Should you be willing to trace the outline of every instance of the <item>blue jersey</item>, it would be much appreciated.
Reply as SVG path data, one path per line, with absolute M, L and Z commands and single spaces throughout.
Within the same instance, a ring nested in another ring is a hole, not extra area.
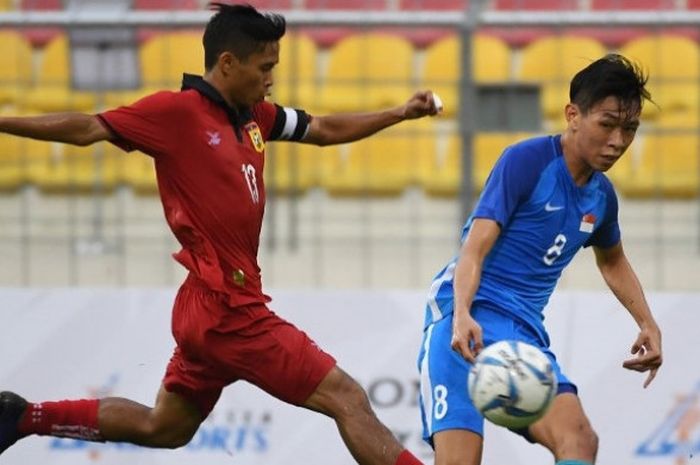
M 480 285 L 474 297 L 473 305 L 483 305 L 513 317 L 533 329 L 548 345 L 548 338 L 542 324 L 544 309 L 562 272 L 580 248 L 591 245 L 606 248 L 616 245 L 620 239 L 617 198 L 610 181 L 601 172 L 595 172 L 585 185 L 577 187 L 567 167 L 561 148 L 560 136 L 546 136 L 526 140 L 507 148 L 495 165 L 473 212 L 463 228 L 461 241 L 465 239 L 475 217 L 495 220 L 501 228 L 499 237 L 483 263 Z M 453 312 L 453 282 L 457 256 L 437 275 L 432 283 L 426 311 L 426 326 Z

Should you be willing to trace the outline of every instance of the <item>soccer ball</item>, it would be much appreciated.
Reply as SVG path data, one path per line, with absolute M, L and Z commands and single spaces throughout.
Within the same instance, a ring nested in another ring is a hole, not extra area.
M 557 391 L 557 379 L 553 371 L 550 361 L 544 353 L 534 346 L 518 341 L 503 340 L 490 345 L 480 352 L 468 376 L 468 387 L 471 398 L 477 409 L 491 422 L 512 429 L 518 429 L 526 427 L 542 417 L 550 405 Z

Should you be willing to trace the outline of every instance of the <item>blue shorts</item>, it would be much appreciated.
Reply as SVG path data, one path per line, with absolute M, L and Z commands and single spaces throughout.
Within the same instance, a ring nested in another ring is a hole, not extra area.
M 436 432 L 455 429 L 468 430 L 483 436 L 484 417 L 473 405 L 468 392 L 467 379 L 471 364 L 451 348 L 453 314 L 449 314 L 442 319 L 428 326 L 424 333 L 422 345 L 418 359 L 418 365 L 420 376 L 420 403 L 423 426 L 423 439 L 432 446 L 432 437 Z M 561 371 L 554 354 L 547 348 L 543 347 L 536 334 L 520 323 L 497 311 L 480 307 L 473 307 L 471 313 L 474 318 L 482 327 L 484 346 L 505 339 L 522 341 L 540 348 L 550 359 L 559 384 L 558 393 L 568 392 L 577 393 L 577 388 Z M 514 431 L 531 441 L 526 429 Z

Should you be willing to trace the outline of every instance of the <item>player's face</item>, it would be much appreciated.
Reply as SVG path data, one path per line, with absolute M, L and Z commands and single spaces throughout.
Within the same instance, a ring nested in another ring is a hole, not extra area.
M 582 160 L 592 169 L 598 171 L 606 171 L 612 167 L 623 154 L 632 142 L 639 126 L 640 109 L 629 109 L 621 105 L 617 97 L 610 96 L 592 106 L 586 115 L 575 109 L 575 114 L 569 122 L 574 131 L 577 151 Z
M 270 89 L 273 85 L 272 70 L 279 60 L 279 42 L 269 42 L 261 49 L 253 53 L 243 60 L 238 60 L 234 59 L 233 69 L 230 75 L 230 94 L 233 101 L 238 105 L 249 107 L 263 100 L 265 96 L 270 94 Z

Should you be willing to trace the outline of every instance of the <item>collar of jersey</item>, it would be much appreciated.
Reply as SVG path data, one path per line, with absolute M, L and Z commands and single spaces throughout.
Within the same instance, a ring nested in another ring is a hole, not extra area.
M 252 118 L 248 110 L 240 110 L 229 105 L 220 94 L 217 89 L 198 75 L 184 73 L 183 76 L 181 90 L 194 89 L 202 95 L 210 100 L 218 106 L 224 109 L 239 141 L 242 141 L 241 127 Z

